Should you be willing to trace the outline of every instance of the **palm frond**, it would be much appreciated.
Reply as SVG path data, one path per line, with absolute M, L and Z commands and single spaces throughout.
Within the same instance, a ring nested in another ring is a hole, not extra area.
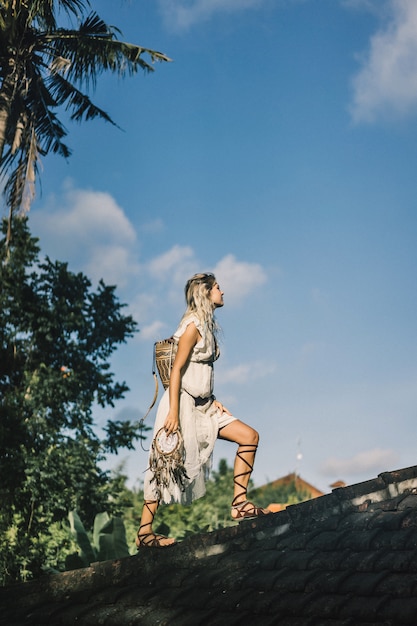
M 15 129 L 15 133 L 12 145 L 11 146 L 11 154 L 14 155 L 21 146 L 23 137 L 24 130 L 27 124 L 27 117 L 25 113 L 22 113 L 19 117 Z
M 34 129 L 32 129 L 31 136 L 29 144 L 29 148 L 25 157 L 26 167 L 25 166 L 24 181 L 22 190 L 22 194 L 19 204 L 22 212 L 26 213 L 29 211 L 31 203 L 35 196 L 35 190 L 36 172 L 38 168 L 38 147 L 36 135 Z
M 58 103 L 48 88 L 48 83 L 43 80 L 38 68 L 34 66 L 33 72 L 37 79 L 31 80 L 26 102 L 27 106 L 30 111 L 36 133 L 39 138 L 41 147 L 40 152 L 46 154 L 51 150 L 67 159 L 70 156 L 71 152 L 67 146 L 61 141 L 67 134 L 67 130 L 58 118 L 53 109 L 57 107 Z
M 50 46 L 48 53 L 53 57 L 58 56 L 67 59 L 70 63 L 68 78 L 80 84 L 88 85 L 89 81 L 95 87 L 98 75 L 106 71 L 112 72 L 123 76 L 127 73 L 131 75 L 141 69 L 148 72 L 154 71 L 153 65 L 156 61 L 167 62 L 172 61 L 166 54 L 151 49 L 120 41 L 115 36 L 115 29 L 109 26 L 96 14 L 92 12 L 80 26 L 78 30 L 60 29 L 53 33 L 46 33 L 42 35 L 46 52 L 48 42 Z M 147 54 L 150 58 L 150 62 L 146 61 L 143 56 Z
M 28 23 L 36 22 L 40 28 L 45 29 L 55 30 L 57 26 L 57 16 L 61 10 L 68 15 L 77 17 L 84 14 L 90 8 L 90 4 L 89 0 L 32 0 L 24 5 L 28 15 Z
M 18 164 L 9 177 L 5 186 L 5 192 L 6 200 L 10 208 L 10 215 L 19 211 L 26 213 L 29 209 L 35 195 L 35 187 L 36 175 L 38 171 L 38 145 L 36 135 L 33 128 L 30 131 L 30 138 L 25 144 L 25 149 L 21 150 Z
M 90 6 L 89 0 L 57 0 L 59 7 L 66 11 L 69 14 L 75 14 L 73 15 L 83 14 Z M 54 0 L 49 0 L 52 2 Z
M 66 110 L 72 110 L 71 119 L 78 121 L 100 118 L 114 125 L 116 125 L 109 115 L 103 110 L 95 105 L 88 96 L 80 91 L 63 76 L 56 74 L 49 78 L 48 82 L 50 93 L 58 106 L 65 105 Z

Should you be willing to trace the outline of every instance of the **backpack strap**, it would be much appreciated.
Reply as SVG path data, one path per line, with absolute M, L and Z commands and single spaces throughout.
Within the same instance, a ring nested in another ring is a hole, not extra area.
M 140 425 L 142 425 L 144 421 L 154 406 L 156 402 L 158 396 L 159 388 L 158 380 L 155 371 L 152 371 L 155 382 L 155 390 L 153 399 L 145 415 L 140 421 Z
M 156 371 L 156 364 L 155 347 L 154 343 L 153 360 L 153 364 L 152 373 L 155 383 L 155 387 L 154 396 L 152 401 L 145 415 L 141 419 L 139 423 L 139 429 L 142 430 L 146 417 L 148 416 L 155 404 L 158 396 L 159 390 L 159 385 L 157 376 Z M 142 437 L 141 440 L 141 446 L 144 451 L 149 451 L 144 449 L 142 442 Z

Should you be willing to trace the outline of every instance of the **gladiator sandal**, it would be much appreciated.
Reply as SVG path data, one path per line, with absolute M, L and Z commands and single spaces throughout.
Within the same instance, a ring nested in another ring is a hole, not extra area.
M 171 546 L 175 544 L 177 540 L 172 539 L 160 534 L 155 534 L 152 530 L 152 525 L 155 514 L 153 512 L 150 506 L 158 501 L 145 501 L 144 505 L 152 517 L 151 521 L 145 524 L 141 524 L 137 533 L 136 541 L 136 545 L 138 549 L 142 547 L 150 547 L 163 548 Z M 150 529 L 150 532 L 142 532 L 140 531 L 145 528 Z M 163 543 L 164 540 L 170 540 L 170 543 Z
M 242 484 L 238 479 L 248 475 L 250 476 L 253 470 L 253 465 L 242 455 L 247 454 L 253 455 L 253 460 L 257 450 L 257 444 L 244 444 L 239 446 L 237 453 L 237 455 L 245 464 L 248 468 L 248 470 L 234 476 L 234 484 L 241 488 L 242 491 L 235 496 L 232 502 L 231 509 L 231 518 L 239 522 L 245 519 L 250 519 L 269 514 L 269 510 L 257 507 L 251 502 L 246 499 L 240 500 L 242 496 L 246 496 L 247 490 L 247 485 Z

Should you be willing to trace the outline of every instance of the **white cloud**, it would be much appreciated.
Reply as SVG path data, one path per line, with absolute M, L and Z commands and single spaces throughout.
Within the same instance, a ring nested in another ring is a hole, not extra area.
M 155 291 L 149 289 L 145 291 L 141 290 L 135 293 L 131 293 L 129 300 L 129 313 L 137 320 L 146 320 L 152 317 L 157 303 L 157 296 Z
M 388 5 L 390 18 L 386 24 L 372 36 L 368 52 L 364 56 L 362 68 L 353 80 L 353 101 L 351 107 L 351 114 L 354 122 L 372 122 L 382 117 L 404 115 L 409 113 L 417 107 L 417 0 L 389 0 Z M 385 14 L 387 7 L 386 3 L 381 3 L 381 13 Z
M 133 276 L 139 274 L 139 267 L 133 258 L 133 252 L 125 245 L 119 245 L 110 242 L 105 245 L 96 244 L 91 246 L 90 257 L 85 266 L 85 274 L 94 281 L 98 281 L 102 277 L 107 284 L 115 284 L 121 288 L 125 287 Z
M 162 337 L 162 331 L 165 327 L 165 325 L 162 321 L 156 320 L 150 324 L 142 327 L 138 336 L 139 340 L 149 340 L 156 341 Z
M 239 261 L 231 254 L 227 255 L 213 268 L 202 267 L 201 263 L 197 258 L 193 249 L 189 246 L 174 245 L 171 249 L 150 261 L 147 266 L 151 277 L 161 282 L 167 282 L 176 289 L 180 289 L 181 293 L 187 279 L 197 272 L 213 271 L 227 297 L 227 303 L 238 304 L 254 288 L 266 282 L 267 276 L 260 264 Z
M 53 200 L 49 207 L 47 223 L 45 229 L 59 236 L 64 234 L 66 238 L 76 238 L 83 241 L 91 239 L 92 232 L 96 238 L 103 238 L 113 242 L 134 243 L 137 238 L 133 227 L 123 211 L 110 194 L 104 192 L 89 190 L 82 190 L 68 187 L 61 198 Z M 37 214 L 45 212 L 42 208 Z
M 265 4 L 265 0 L 158 0 L 159 8 L 165 24 L 167 28 L 174 30 L 186 30 L 197 23 L 208 20 L 218 13 L 232 13 L 248 9 L 256 8 Z
M 159 218 L 149 222 L 142 225 L 141 230 L 144 233 L 152 234 L 161 232 L 164 230 L 165 226 L 164 222 Z
M 393 450 L 377 448 L 361 452 L 349 459 L 343 459 L 332 457 L 326 460 L 321 467 L 321 472 L 324 476 L 335 477 L 340 477 L 343 481 L 349 476 L 360 475 L 366 473 L 373 475 L 383 471 L 393 469 L 398 460 L 398 456 Z
M 157 337 L 163 330 L 163 322 L 154 321 L 162 318 L 161 302 L 166 309 L 168 302 L 171 310 L 181 311 L 184 304 L 184 286 L 188 278 L 197 272 L 213 270 L 209 267 L 204 266 L 191 246 L 174 245 L 163 254 L 139 263 L 138 252 L 139 246 L 135 230 L 125 213 L 110 194 L 100 191 L 76 189 L 68 183 L 62 194 L 50 197 L 43 207 L 31 211 L 30 216 L 32 232 L 39 237 L 42 251 L 52 258 L 67 262 L 72 271 L 83 271 L 95 283 L 102 278 L 106 284 L 114 284 L 128 294 L 129 312 L 140 322 L 142 330 L 141 339 Z M 266 281 L 266 274 L 260 265 L 239 261 L 232 255 L 226 255 L 218 264 L 215 273 L 221 277 L 223 287 L 227 292 L 227 303 L 237 304 L 256 287 Z M 153 223 L 157 231 L 163 227 L 163 223 L 157 220 Z
M 194 252 L 191 247 L 187 246 L 174 245 L 171 249 L 159 256 L 153 259 L 148 265 L 148 269 L 152 277 L 153 277 L 159 280 L 171 280 L 173 275 L 184 274 L 184 269 L 189 267 L 194 258 Z
M 221 288 L 225 293 L 225 301 L 229 304 L 235 305 L 240 303 L 252 290 L 267 282 L 267 276 L 265 271 L 260 264 L 238 261 L 231 253 L 219 261 L 214 269 L 214 273 L 219 282 Z
M 110 194 L 98 191 L 76 189 L 68 185 L 61 196 L 50 197 L 46 206 L 30 212 L 30 221 L 33 231 L 40 239 L 42 250 L 53 258 L 69 262 L 71 266 L 86 273 L 93 282 L 102 278 L 108 284 L 116 284 L 122 287 L 126 285 L 130 277 L 137 275 L 139 271 L 139 265 L 137 259 L 137 242 L 135 230 L 122 209 Z

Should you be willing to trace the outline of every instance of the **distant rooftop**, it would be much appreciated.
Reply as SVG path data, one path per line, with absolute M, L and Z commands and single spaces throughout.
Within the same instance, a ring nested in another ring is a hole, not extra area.
M 283 511 L 214 532 L 195 535 L 170 548 L 160 549 L 141 549 L 137 555 L 114 561 L 95 563 L 85 569 L 47 576 L 35 581 L 0 589 L 0 624 L 10 626 L 96 626 L 100 624 L 107 626 L 249 626 L 260 624 L 264 626 L 397 626 L 417 624 L 417 466 L 380 474 L 376 479 L 349 486 L 336 488 L 331 493 L 287 508 Z
M 302 478 L 299 474 L 292 472 L 280 478 L 266 484 L 253 490 L 251 493 L 255 493 L 260 492 L 264 490 L 294 485 L 298 491 L 304 491 L 308 493 L 312 499 L 324 495 L 323 492 L 312 485 Z M 345 483 L 338 484 L 335 486 L 341 486 Z

